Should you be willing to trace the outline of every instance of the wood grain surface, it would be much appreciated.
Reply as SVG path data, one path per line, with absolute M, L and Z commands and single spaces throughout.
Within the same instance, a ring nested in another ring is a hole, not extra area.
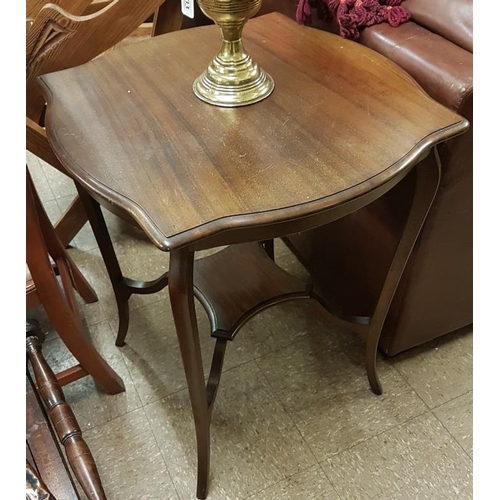
M 269 98 L 253 106 L 229 109 L 215 107 L 199 101 L 192 92 L 192 83 L 218 50 L 221 35 L 216 27 L 210 26 L 171 33 L 118 50 L 83 66 L 41 77 L 48 103 L 47 132 L 54 151 L 71 175 L 103 204 L 128 212 L 161 250 L 171 250 L 236 227 L 253 226 L 291 220 L 318 213 L 368 194 L 404 173 L 436 143 L 467 130 L 468 122 L 428 97 L 406 73 L 385 58 L 364 47 L 331 34 L 304 27 L 277 13 L 250 20 L 243 33 L 247 50 L 276 81 L 276 89 Z

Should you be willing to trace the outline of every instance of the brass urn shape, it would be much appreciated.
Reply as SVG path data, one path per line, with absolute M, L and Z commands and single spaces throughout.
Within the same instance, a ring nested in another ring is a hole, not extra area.
M 202 100 L 216 106 L 233 107 L 248 105 L 262 100 L 269 96 L 274 88 L 274 81 L 252 58 L 245 50 L 242 41 L 242 33 L 245 23 L 258 12 L 262 4 L 262 0 L 197 0 L 202 12 L 219 26 L 222 36 L 222 44 L 219 52 L 210 63 L 207 68 L 194 82 L 193 89 L 196 96 Z

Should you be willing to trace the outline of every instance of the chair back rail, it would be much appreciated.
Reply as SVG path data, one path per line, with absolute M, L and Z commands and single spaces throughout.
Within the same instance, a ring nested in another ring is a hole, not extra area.
M 52 0 L 50 3 L 57 5 L 74 15 L 80 15 L 84 14 L 92 3 L 94 3 L 93 0 Z M 49 3 L 48 0 L 26 0 L 26 19 L 34 19 L 38 13 L 45 5 Z
M 26 22 L 26 58 L 26 149 L 64 173 L 67 173 L 50 149 L 43 124 L 45 102 L 35 78 L 43 74 L 65 69 L 85 63 L 111 48 L 138 28 L 151 14 L 156 13 L 163 0 L 54 0 L 49 4 L 44 0 L 26 0 L 26 17 L 35 18 Z M 62 244 L 67 246 L 88 219 L 77 197 L 55 227 Z
M 152 14 L 158 9 L 163 0 L 114 0 L 103 8 L 88 15 L 80 16 L 69 12 L 58 5 L 46 4 L 40 9 L 27 33 L 26 42 L 26 54 L 27 116 L 39 124 L 45 104 L 36 80 L 38 76 L 80 65 L 93 59 L 119 42 L 135 30 Z M 84 4 L 83 0 L 64 0 L 65 6 L 75 3 Z

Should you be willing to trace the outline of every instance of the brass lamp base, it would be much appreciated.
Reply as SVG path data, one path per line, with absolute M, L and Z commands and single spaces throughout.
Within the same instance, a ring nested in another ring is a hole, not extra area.
M 234 107 L 247 105 L 261 101 L 270 95 L 274 89 L 274 80 L 255 63 L 249 55 L 241 51 L 236 59 L 233 52 L 233 58 L 225 57 L 224 46 L 221 51 L 211 62 L 205 71 L 194 82 L 193 89 L 196 96 L 202 100 L 213 105 L 225 107 Z
M 262 0 L 197 0 L 203 13 L 213 20 L 221 28 L 222 40 L 222 46 L 218 54 L 210 63 L 206 70 L 194 82 L 193 89 L 196 96 L 200 99 L 215 106 L 230 107 L 244 106 L 263 100 L 271 94 L 274 88 L 274 80 L 256 64 L 244 49 L 241 37 L 244 24 L 260 9 Z

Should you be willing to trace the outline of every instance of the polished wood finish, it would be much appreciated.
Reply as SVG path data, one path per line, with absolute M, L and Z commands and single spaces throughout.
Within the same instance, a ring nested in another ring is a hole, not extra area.
M 103 200 L 129 213 L 161 249 L 170 250 L 198 242 L 201 238 L 243 227 L 294 219 L 323 211 L 377 189 L 421 158 L 432 144 L 450 137 L 467 126 L 465 121 L 428 97 L 405 72 L 379 55 L 359 45 L 319 31 L 302 27 L 276 13 L 251 20 L 246 28 L 246 47 L 264 69 L 271 71 L 280 90 L 258 105 L 224 111 L 199 101 L 192 93 L 191 84 L 220 44 L 218 29 L 212 26 L 172 33 L 130 46 L 65 73 L 42 76 L 48 102 L 55 93 L 58 97 L 49 108 L 47 129 L 55 152 L 81 184 Z M 111 162 L 120 162 L 120 175 L 113 175 L 107 170 Z M 162 189 L 173 179 L 177 189 Z M 339 67 L 350 67 L 349 72 L 339 71 Z M 110 76 L 104 84 L 101 74 Z M 148 110 L 136 116 L 134 110 Z
M 166 274 L 151 282 L 135 281 L 124 277 L 114 250 L 112 242 L 104 220 L 101 208 L 97 202 L 84 190 L 79 186 L 77 186 L 80 198 L 85 206 L 87 215 L 106 265 L 107 270 L 115 296 L 118 312 L 119 325 L 115 345 L 120 346 L 124 345 L 129 323 L 129 307 L 128 300 L 133 293 L 142 294 L 156 293 L 168 285 L 168 279 Z
M 92 0 L 54 0 L 49 3 L 54 4 L 67 11 L 73 15 L 81 15 L 88 12 L 86 11 L 92 2 Z M 41 9 L 49 2 L 46 0 L 26 0 L 26 19 L 34 19 Z
M 128 299 L 131 293 L 148 293 L 152 286 L 138 286 L 123 276 L 102 217 L 100 204 L 122 217 L 135 220 L 159 249 L 171 252 L 169 273 L 155 280 L 153 287 L 169 285 L 170 298 L 193 411 L 198 451 L 198 499 L 207 495 L 210 452 L 210 423 L 228 339 L 233 338 L 242 321 L 269 301 L 275 302 L 298 288 L 277 271 L 271 271 L 273 251 L 272 239 L 304 231 L 338 219 L 374 201 L 402 180 L 440 142 L 466 131 L 468 122 L 429 98 L 406 73 L 382 57 L 357 44 L 299 25 L 280 15 L 274 14 L 249 21 L 245 31 L 247 50 L 274 78 L 277 86 L 271 97 L 255 105 L 232 109 L 214 107 L 197 100 L 192 91 L 192 83 L 219 47 L 220 35 L 214 26 L 172 33 L 111 53 L 85 66 L 40 78 L 48 101 L 47 122 L 48 137 L 57 156 L 76 180 L 121 307 L 118 343 L 124 342 L 128 320 Z M 367 370 L 373 391 L 380 392 L 374 354 L 387 307 L 439 184 L 439 164 L 433 163 L 419 179 L 420 184 L 379 310 L 369 329 L 358 329 L 367 339 Z M 205 386 L 194 303 L 196 294 L 212 316 L 211 307 L 226 311 L 211 322 L 217 337 L 210 375 Z M 241 245 L 194 263 L 194 251 L 218 246 L 261 241 L 264 247 Z M 249 280 L 248 289 L 234 282 L 245 283 L 246 270 L 258 265 L 259 269 Z M 239 256 L 241 272 L 234 276 L 222 264 L 234 269 Z M 259 281 L 267 275 L 266 287 Z
M 181 249 L 171 253 L 169 272 L 169 295 L 183 363 L 194 417 L 197 447 L 198 464 L 197 497 L 201 499 L 206 498 L 208 490 L 208 476 L 210 465 L 210 426 L 211 414 L 205 384 L 198 329 L 194 303 L 193 272 L 194 252 L 188 249 Z
M 48 142 L 45 129 L 30 118 L 26 117 L 26 149 L 36 156 L 61 172 L 67 175 L 66 169 L 61 164 L 53 152 Z M 66 247 L 76 235 L 87 221 L 87 217 L 80 201 L 76 197 L 70 204 L 55 226 L 56 232 L 62 244 Z
M 60 442 L 63 446 L 70 466 L 83 490 L 89 499 L 105 500 L 106 498 L 94 459 L 88 446 L 83 438 L 82 433 L 72 409 L 65 400 L 64 394 L 58 381 L 42 354 L 41 349 L 42 345 L 38 335 L 33 335 L 37 332 L 29 332 L 26 341 L 26 351 L 33 370 L 37 387 L 37 391 L 41 398 Z
M 26 457 L 28 461 L 42 479 L 48 490 L 54 495 L 57 500 L 80 500 L 77 494 L 76 489 L 58 444 L 57 438 L 54 434 L 51 424 L 29 373 L 26 374 Z
M 87 16 L 72 15 L 56 5 L 48 4 L 41 8 L 35 18 L 26 38 L 26 74 L 27 96 L 27 115 L 37 122 L 44 102 L 35 80 L 39 75 L 72 67 L 88 62 L 123 39 L 141 24 L 161 4 L 161 0 L 149 0 L 138 2 L 134 0 L 115 0 L 104 8 Z
M 34 188 L 29 172 L 26 171 L 26 259 L 32 281 L 28 282 L 27 295 L 27 307 L 33 307 L 36 298 L 43 306 L 51 323 L 63 342 L 80 364 L 70 375 L 62 373 L 60 383 L 67 383 L 87 375 L 92 375 L 98 385 L 108 393 L 115 394 L 124 391 L 123 381 L 94 348 L 84 332 L 73 289 L 76 289 L 86 302 L 96 302 L 97 296 L 59 241 Z M 62 286 L 58 282 L 56 274 L 60 274 Z M 51 263 L 49 256 L 53 259 L 55 266 Z M 36 288 L 36 297 L 32 291 Z
M 429 165 L 420 163 L 416 168 L 417 178 L 414 200 L 403 231 L 373 314 L 367 326 L 366 337 L 367 341 L 366 352 L 366 368 L 371 387 L 376 394 L 382 394 L 382 388 L 376 372 L 376 362 L 377 350 L 382 328 L 394 296 L 412 251 L 416 243 L 438 190 L 441 177 L 441 163 L 436 149 L 434 149 L 434 155 L 430 158 L 434 160 L 434 164 Z
M 50 3 L 39 0 L 28 0 L 26 6 L 26 16 L 35 19 L 28 25 L 26 39 L 26 149 L 67 175 L 66 170 L 52 152 L 47 140 L 43 124 L 45 101 L 35 80 L 39 75 L 72 67 L 87 62 L 115 45 L 131 33 L 156 10 L 163 0 L 149 0 L 138 2 L 134 0 L 114 0 L 110 2 L 91 2 L 91 0 L 56 0 Z M 65 247 L 80 230 L 87 220 L 81 202 L 75 200 L 56 225 L 56 231 Z
M 194 292 L 197 299 L 201 302 L 208 314 L 213 337 L 232 341 L 241 327 L 251 318 L 263 310 L 283 301 L 300 298 L 309 298 L 311 294 L 311 286 L 299 279 L 292 276 L 274 264 L 260 243 L 251 243 L 230 246 L 210 256 L 197 260 L 194 264 Z

